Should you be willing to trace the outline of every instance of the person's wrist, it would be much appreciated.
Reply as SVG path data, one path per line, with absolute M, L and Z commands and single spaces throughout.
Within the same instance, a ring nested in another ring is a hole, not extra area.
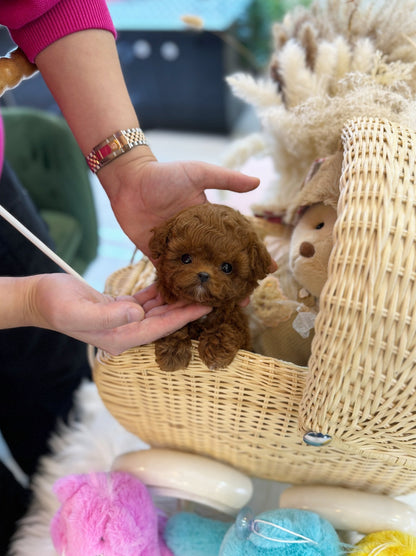
M 115 159 L 109 164 L 102 168 L 97 174 L 98 179 L 106 192 L 110 200 L 117 195 L 121 187 L 126 184 L 132 182 L 133 178 L 136 183 L 139 181 L 139 176 L 142 169 L 150 163 L 158 162 L 149 145 L 144 145 L 137 148 L 131 149 L 130 151 Z
M 39 326 L 41 327 L 45 325 L 45 321 L 38 307 L 38 296 L 37 294 L 38 286 L 44 275 L 35 275 L 18 278 L 17 283 L 20 291 L 19 294 L 23 300 L 22 307 L 22 326 Z

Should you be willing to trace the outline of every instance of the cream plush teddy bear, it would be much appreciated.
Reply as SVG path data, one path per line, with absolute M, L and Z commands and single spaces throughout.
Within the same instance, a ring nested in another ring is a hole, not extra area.
M 319 203 L 307 208 L 300 217 L 285 247 L 280 243 L 280 256 L 276 257 L 279 267 L 277 271 L 263 280 L 253 294 L 251 300 L 251 316 L 253 344 L 255 351 L 278 359 L 287 360 L 300 365 L 306 365 L 309 357 L 313 335 L 314 319 L 319 308 L 319 297 L 327 278 L 328 262 L 333 243 L 332 238 L 333 227 L 336 220 L 335 208 Z M 273 254 L 273 238 L 266 238 L 269 249 Z
M 322 203 L 318 203 L 307 208 L 301 216 L 292 233 L 289 251 L 289 258 L 290 268 L 294 278 L 311 294 L 318 299 L 327 279 L 328 263 L 333 244 L 332 232 L 337 216 L 335 209 Z
M 297 210 L 294 202 L 291 224 L 280 223 L 268 226 L 264 239 L 267 248 L 278 265 L 278 270 L 264 279 L 252 295 L 249 309 L 253 347 L 256 352 L 300 365 L 306 365 L 309 358 L 314 331 L 314 321 L 319 308 L 319 298 L 328 274 L 328 263 L 333 244 L 333 229 L 337 216 L 336 208 L 342 160 L 341 152 L 337 153 L 314 164 L 310 171 L 297 201 Z

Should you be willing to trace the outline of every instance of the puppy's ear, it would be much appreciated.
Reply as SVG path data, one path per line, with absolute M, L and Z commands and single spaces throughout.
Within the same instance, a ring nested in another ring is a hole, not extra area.
M 263 279 L 265 277 L 270 273 L 275 271 L 277 269 L 277 265 L 273 260 L 267 249 L 261 240 L 256 237 L 251 244 L 249 250 L 250 260 L 251 266 L 255 275 L 257 280 Z
M 158 259 L 164 252 L 169 241 L 169 237 L 172 226 L 172 221 L 166 221 L 165 223 L 157 227 L 152 230 L 153 234 L 152 238 L 149 242 L 149 247 L 151 251 L 151 255 L 153 259 Z

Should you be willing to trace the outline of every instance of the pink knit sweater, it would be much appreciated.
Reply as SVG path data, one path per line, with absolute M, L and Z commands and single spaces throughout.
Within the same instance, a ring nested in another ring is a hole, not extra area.
M 37 55 L 45 48 L 52 43 L 69 34 L 82 30 L 95 28 L 108 30 L 115 35 L 115 30 L 105 0 L 0 0 L 0 24 L 7 27 L 15 43 L 22 48 L 29 60 L 34 61 Z M 4 146 L 3 125 L 0 118 L 0 170 L 3 166 Z

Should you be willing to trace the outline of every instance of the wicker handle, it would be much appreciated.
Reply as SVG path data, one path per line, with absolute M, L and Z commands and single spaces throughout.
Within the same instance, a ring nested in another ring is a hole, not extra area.
M 0 58 L 0 96 L 6 91 L 16 87 L 23 80 L 33 76 L 37 71 L 36 65 L 30 62 L 20 48 L 16 48 L 8 53 L 6 56 Z

